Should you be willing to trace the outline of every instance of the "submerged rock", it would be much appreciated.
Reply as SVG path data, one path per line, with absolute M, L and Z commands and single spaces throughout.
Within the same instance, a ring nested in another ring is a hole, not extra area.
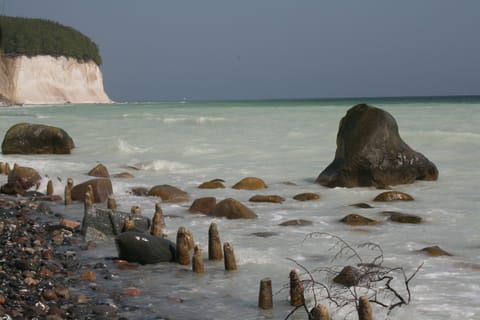
M 293 219 L 295 220 L 290 220 L 280 223 L 279 226 L 308 226 L 313 224 L 313 222 L 309 220 L 301 219 Z
M 228 219 L 254 219 L 258 217 L 254 212 L 237 200 L 232 198 L 228 198 L 219 202 L 216 206 L 209 214 L 209 216 L 221 217 L 225 217 Z
M 55 127 L 40 124 L 18 123 L 10 128 L 5 135 L 2 145 L 2 154 L 70 154 L 72 149 L 75 147 L 73 140 L 63 129 Z
M 420 252 L 422 252 L 428 255 L 433 257 L 444 256 L 451 256 L 453 255 L 444 250 L 438 246 L 429 246 L 431 247 L 426 247 L 420 250 Z
M 153 196 L 160 197 L 164 202 L 173 203 L 177 203 L 189 201 L 189 197 L 188 193 L 176 187 L 168 185 L 158 185 L 151 188 L 148 193 L 149 196 Z
M 206 214 L 208 215 L 216 206 L 216 198 L 214 197 L 204 197 L 195 199 L 188 211 L 191 213 L 199 213 Z
M 375 197 L 373 201 L 379 202 L 398 201 L 413 201 L 414 199 L 413 197 L 408 194 L 402 192 L 396 191 L 388 191 L 380 194 Z
M 359 226 L 376 225 L 380 222 L 377 221 L 357 214 L 349 214 L 340 220 L 340 222 L 344 223 L 351 226 Z
M 315 193 L 308 192 L 306 193 L 301 193 L 294 196 L 293 199 L 297 200 L 298 201 L 314 201 L 320 199 L 320 195 L 319 195 Z
M 389 216 L 389 220 L 394 222 L 401 223 L 414 224 L 418 224 L 422 222 L 423 220 L 422 218 L 416 215 L 402 213 L 400 212 L 388 211 L 384 211 L 383 214 Z
M 417 180 L 438 180 L 438 171 L 435 165 L 422 154 L 411 149 L 400 137 L 397 124 L 392 115 L 381 109 L 365 104 L 359 104 L 350 109 L 340 122 L 337 137 L 337 148 L 333 162 L 321 172 L 316 181 L 322 185 L 329 187 L 356 187 L 367 186 L 382 187 L 393 185 L 413 183 Z
M 277 195 L 254 195 L 256 196 L 252 196 L 249 200 L 251 202 L 264 202 L 277 203 L 281 203 L 285 201 L 285 198 L 282 197 Z
M 244 178 L 238 182 L 233 186 L 232 187 L 233 189 L 252 190 L 265 189 L 268 187 L 267 186 L 263 180 L 259 178 L 253 177 L 247 177 L 245 178 Z
M 115 237 L 115 243 L 117 248 L 119 259 L 125 260 L 129 262 L 134 262 L 142 264 L 152 264 L 162 262 L 171 262 L 175 260 L 176 244 L 167 239 L 154 236 L 146 233 L 136 232 L 125 232 Z
M 207 181 L 201 184 L 200 184 L 198 188 L 203 189 L 214 189 L 225 188 L 224 183 L 223 185 L 223 180 L 218 179 L 214 179 L 214 180 Z

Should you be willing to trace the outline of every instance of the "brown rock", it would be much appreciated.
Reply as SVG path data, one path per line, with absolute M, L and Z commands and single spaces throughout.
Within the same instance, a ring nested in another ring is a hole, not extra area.
M 278 203 L 282 203 L 286 199 L 282 197 L 277 195 L 254 195 L 256 196 L 252 196 L 249 200 L 251 202 L 263 202 Z
M 224 184 L 219 180 L 210 180 L 212 181 L 208 181 L 201 184 L 198 188 L 203 189 L 212 189 L 225 188 Z
M 374 198 L 374 201 L 380 202 L 395 201 L 411 201 L 415 200 L 409 195 L 405 193 L 397 191 L 388 191 L 382 193 L 378 195 Z
M 349 287 L 358 285 L 359 279 L 359 271 L 353 267 L 349 266 L 345 266 L 337 276 L 333 278 L 333 282 Z
M 298 201 L 312 201 L 320 199 L 320 195 L 319 195 L 315 193 L 301 193 L 296 195 L 292 198 Z
M 368 209 L 373 208 L 372 206 L 366 203 L 358 203 L 350 205 L 353 207 L 364 209 Z
M 384 211 L 383 214 L 389 216 L 389 220 L 395 222 L 400 223 L 417 224 L 421 223 L 423 219 L 420 217 L 415 215 L 407 214 L 399 212 L 388 211 Z
M 330 165 L 321 172 L 317 179 L 318 183 L 328 187 L 351 187 L 366 186 L 383 187 L 393 185 L 412 183 L 418 180 L 438 180 L 438 171 L 435 165 L 422 154 L 411 149 L 400 137 L 397 123 L 391 114 L 381 109 L 365 104 L 358 104 L 347 111 L 347 113 L 340 121 L 336 142 L 337 146 L 334 159 Z
M 433 257 L 444 256 L 451 256 L 453 255 L 449 253 L 442 249 L 438 246 L 433 246 L 429 247 L 426 247 L 420 250 L 422 252 L 428 255 Z
M 356 214 L 349 214 L 340 220 L 340 222 L 344 223 L 351 226 L 358 226 L 375 225 L 379 223 L 378 221 L 369 218 Z
M 164 202 L 173 203 L 179 203 L 188 201 L 189 199 L 188 193 L 176 187 L 168 185 L 158 185 L 151 188 L 148 193 L 149 196 L 153 196 L 160 197 Z
M 81 274 L 81 279 L 86 280 L 95 281 L 96 279 L 96 274 L 92 271 L 83 271 Z
M 131 179 L 136 178 L 131 173 L 127 172 L 120 172 L 122 173 L 115 174 L 114 177 L 116 178 L 120 178 Z
M 252 190 L 265 189 L 267 188 L 267 187 L 263 180 L 259 178 L 253 177 L 246 177 L 241 180 L 231 187 L 234 189 Z
M 15 164 L 13 168 L 10 172 L 8 176 L 8 184 L 14 184 L 18 183 L 18 184 L 22 189 L 27 190 L 38 184 L 41 180 L 39 173 L 34 169 L 29 167 L 25 167 Z
M 98 164 L 88 172 L 89 177 L 90 176 L 102 178 L 109 178 L 110 176 L 110 175 L 107 168 L 102 164 Z
M 189 209 L 190 214 L 191 213 L 199 213 L 206 214 L 208 215 L 216 206 L 216 198 L 214 197 L 202 197 L 204 198 L 199 198 L 194 200 L 194 201 Z
M 50 289 L 48 289 L 44 291 L 42 295 L 43 298 L 48 301 L 54 301 L 58 300 L 58 297 L 54 290 Z
M 38 124 L 19 123 L 11 127 L 6 133 L 2 145 L 2 154 L 70 154 L 72 149 L 75 147 L 73 140 L 63 129 L 55 127 Z
M 132 187 L 131 193 L 136 196 L 147 196 L 149 191 L 148 188 L 142 187 L 134 187 L 133 189 Z
M 210 212 L 209 216 L 221 217 L 225 217 L 228 219 L 252 219 L 257 218 L 256 214 L 248 208 L 238 201 L 232 198 L 228 198 L 221 201 L 216 205 L 215 209 Z
M 313 224 L 313 222 L 308 220 L 300 219 L 293 219 L 295 220 L 291 220 L 280 223 L 279 226 L 308 226 Z
M 111 180 L 104 178 L 96 178 L 98 179 L 93 179 L 74 186 L 71 191 L 71 196 L 72 200 L 77 201 L 85 201 L 85 194 L 88 189 L 88 185 L 92 186 L 93 193 L 93 197 L 92 201 L 95 203 L 101 203 L 106 201 L 110 195 L 114 194 L 113 193 Z

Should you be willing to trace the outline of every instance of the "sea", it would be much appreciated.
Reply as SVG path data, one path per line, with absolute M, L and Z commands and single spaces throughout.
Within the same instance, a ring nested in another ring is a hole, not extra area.
M 192 231 L 195 243 L 203 249 L 205 273 L 193 273 L 190 266 L 167 263 L 140 266 L 133 270 L 119 270 L 111 261 L 117 254 L 113 239 L 97 241 L 97 249 L 78 253 L 78 259 L 92 265 L 103 262 L 108 268 L 98 270 L 96 285 L 106 292 L 117 292 L 115 299 L 105 297 L 105 303 L 118 307 L 117 315 L 130 319 L 308 319 L 304 308 L 294 310 L 289 301 L 289 272 L 296 269 L 304 283 L 307 308 L 319 303 L 327 307 L 333 319 L 357 319 L 354 299 L 365 293 L 388 305 L 397 301 L 384 280 L 345 290 L 332 284 L 332 274 L 345 266 L 380 262 L 391 278 L 390 284 L 406 303 L 391 310 L 373 303 L 374 319 L 398 319 L 451 320 L 480 319 L 480 196 L 479 192 L 480 128 L 480 97 L 416 97 L 412 98 L 376 98 L 304 100 L 218 101 L 182 101 L 85 105 L 57 105 L 0 107 L 0 136 L 13 125 L 22 122 L 61 126 L 73 139 L 76 146 L 71 155 L 0 155 L 0 161 L 36 168 L 44 179 L 39 191 L 46 191 L 46 182 L 51 178 L 56 193 L 62 195 L 68 177 L 79 183 L 90 179 L 87 172 L 99 163 L 107 167 L 111 175 L 127 171 L 135 177 L 130 179 L 112 177 L 114 195 L 120 210 L 129 212 L 132 205 L 139 205 L 144 215 L 152 218 L 158 198 L 136 196 L 131 193 L 132 188 L 168 184 L 188 192 L 191 201 L 179 204 L 160 203 L 165 216 L 167 237 L 174 241 L 179 226 Z M 416 200 L 409 202 L 373 202 L 374 197 L 386 190 L 371 188 L 328 188 L 315 183 L 315 179 L 334 158 L 339 122 L 348 109 L 359 103 L 368 103 L 389 112 L 397 121 L 401 137 L 411 148 L 422 153 L 438 167 L 438 181 L 418 181 L 412 184 L 392 186 L 393 190 L 408 193 Z M 189 213 L 188 209 L 194 199 L 213 195 L 218 201 L 228 198 L 237 199 L 259 216 L 254 220 L 230 220 Z M 223 262 L 207 261 L 209 225 L 213 222 L 217 224 L 222 242 L 232 243 L 238 270 L 225 272 Z M 273 309 L 265 310 L 258 308 L 260 280 L 271 278 L 273 295 Z M 262 190 L 237 190 L 230 187 L 246 176 L 264 179 L 269 188 Z M 339 222 L 344 216 L 355 213 L 380 221 L 376 226 L 352 227 Z M 71 219 L 83 219 L 83 205 L 52 204 L 53 210 Z M 394 211 L 421 216 L 421 224 L 404 224 L 389 221 L 384 211 Z M 255 194 L 278 195 L 286 199 L 283 203 L 255 203 L 248 200 Z M 201 182 L 222 178 L 226 189 L 198 189 Z M 452 256 L 430 257 L 419 250 L 437 245 Z M 320 200 L 302 202 L 294 200 L 293 196 L 305 192 L 318 193 Z M 283 222 L 297 219 L 309 220 L 312 224 L 303 226 L 279 226 Z M 139 295 L 124 294 L 127 288 L 138 288 Z M 372 208 L 357 208 L 352 204 L 366 203 Z M 6 183 L 6 176 L 1 176 L 0 183 Z

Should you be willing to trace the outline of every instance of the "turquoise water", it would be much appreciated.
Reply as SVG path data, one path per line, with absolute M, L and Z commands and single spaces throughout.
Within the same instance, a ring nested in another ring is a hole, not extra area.
M 328 263 L 333 254 L 329 249 L 332 242 L 316 239 L 302 241 L 310 232 L 330 232 L 354 244 L 371 241 L 382 245 L 387 265 L 404 267 L 408 274 L 423 262 L 423 267 L 411 284 L 413 303 L 392 313 L 389 319 L 480 319 L 478 296 L 480 292 L 480 243 L 478 210 L 479 206 L 477 164 L 480 157 L 480 99 L 476 97 L 446 97 L 442 98 L 363 99 L 270 101 L 122 103 L 107 105 L 31 106 L 0 108 L 0 135 L 17 122 L 42 123 L 61 127 L 71 135 L 77 146 L 72 155 L 45 155 L 39 156 L 1 155 L 0 160 L 36 168 L 42 175 L 54 178 L 54 189 L 61 194 L 67 177 L 72 177 L 76 183 L 88 180 L 86 173 L 98 163 L 106 164 L 111 174 L 127 171 L 135 175 L 134 179 L 111 178 L 119 207 L 127 212 L 134 203 L 140 205 L 145 215 L 152 216 L 156 199 L 137 197 L 129 193 L 132 187 L 171 184 L 188 192 L 192 199 L 213 195 L 219 200 L 231 197 L 243 202 L 260 217 L 253 221 L 232 221 L 188 214 L 189 202 L 181 205 L 162 204 L 170 238 L 174 239 L 179 225 L 190 229 L 206 254 L 208 226 L 213 220 L 218 224 L 222 240 L 232 242 L 236 252 L 238 272 L 224 273 L 223 265 L 206 262 L 204 275 L 193 275 L 188 268 L 171 265 L 142 266 L 137 270 L 123 271 L 112 268 L 119 276 L 113 280 L 97 280 L 112 291 L 134 286 L 143 291 L 140 297 L 122 297 L 126 303 L 141 308 L 118 312 L 130 318 L 155 318 L 160 316 L 188 319 L 283 319 L 291 309 L 287 301 L 288 291 L 279 291 L 288 281 L 288 272 L 297 266 L 287 258 L 295 259 L 311 270 Z M 397 120 L 402 138 L 414 149 L 421 152 L 437 165 L 440 173 L 439 180 L 394 187 L 412 195 L 416 200 L 410 203 L 377 204 L 371 201 L 381 191 L 372 188 L 328 189 L 314 183 L 315 178 L 333 159 L 339 121 L 353 104 L 367 102 L 390 112 Z M 395 210 L 419 215 L 426 221 L 419 225 L 400 225 L 388 222 L 376 227 L 354 228 L 344 226 L 337 221 L 349 213 L 357 213 L 379 220 L 385 220 L 380 211 Z M 275 294 L 273 312 L 261 312 L 257 307 L 259 280 L 271 276 Z M 229 187 L 246 176 L 261 177 L 270 187 L 263 192 L 234 190 Z M 113 242 L 107 241 L 83 258 L 97 262 L 116 254 Z M 432 258 L 416 253 L 420 248 L 436 244 L 455 255 L 451 257 Z M 256 193 L 279 195 L 287 199 L 283 204 L 252 203 L 247 200 Z M 227 189 L 203 190 L 197 188 L 200 183 L 215 178 L 224 179 Z M 292 196 L 302 192 L 317 192 L 322 198 L 314 202 L 296 202 Z M 278 223 L 297 218 L 310 220 L 314 224 L 304 227 L 279 227 Z M 80 204 L 67 209 L 60 205 L 55 209 L 75 218 L 81 219 L 82 211 Z M 370 203 L 374 209 L 355 209 L 349 205 L 360 202 Z M 255 232 L 276 232 L 277 236 L 262 238 L 251 236 Z M 349 311 L 343 308 L 334 315 L 341 320 Z M 386 313 L 377 307 L 376 312 L 381 319 Z M 292 318 L 304 319 L 306 315 L 300 312 Z M 142 170 L 131 170 L 128 165 L 135 165 Z M 46 177 L 42 188 L 46 188 Z

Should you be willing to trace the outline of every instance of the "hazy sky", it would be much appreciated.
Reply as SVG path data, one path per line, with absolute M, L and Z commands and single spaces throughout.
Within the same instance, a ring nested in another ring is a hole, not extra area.
M 114 101 L 142 101 L 192 99 L 256 99 L 432 95 L 480 95 L 480 0 L 405 0 L 401 1 L 379 0 L 170 0 L 111 1 L 87 0 L 0 0 L 6 15 L 47 18 L 75 28 L 92 38 L 99 46 L 103 61 L 102 69 L 106 91 Z

